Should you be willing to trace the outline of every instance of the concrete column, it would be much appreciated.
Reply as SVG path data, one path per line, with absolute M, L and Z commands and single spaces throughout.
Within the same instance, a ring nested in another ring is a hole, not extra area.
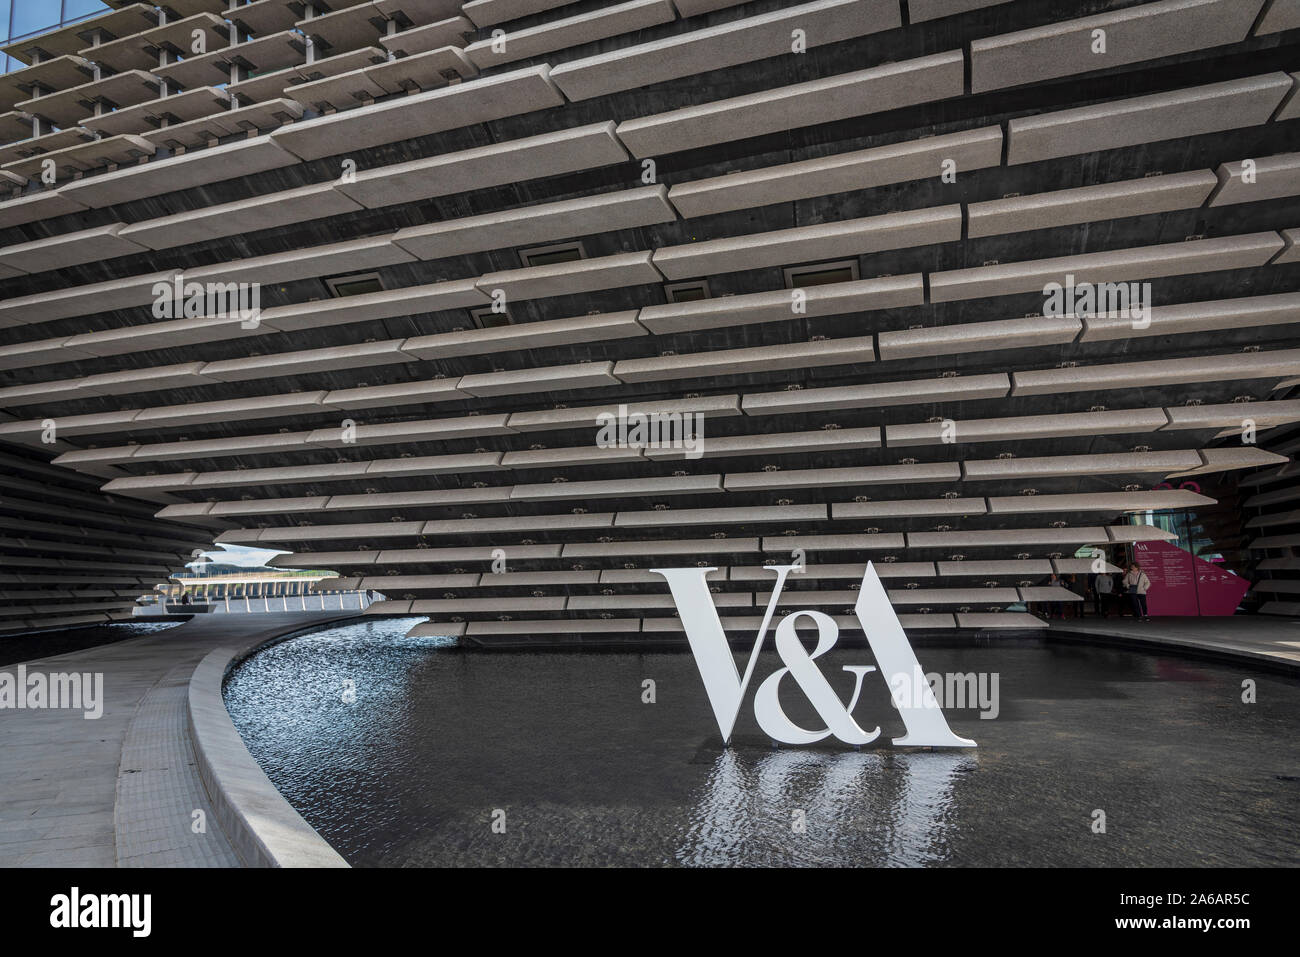
M 305 53 L 306 63 L 309 64 L 316 62 L 316 52 L 314 44 L 309 34 L 306 38 L 306 49 Z M 320 15 L 317 9 L 311 2 L 304 5 L 304 11 L 303 20 L 310 20 L 315 18 Z

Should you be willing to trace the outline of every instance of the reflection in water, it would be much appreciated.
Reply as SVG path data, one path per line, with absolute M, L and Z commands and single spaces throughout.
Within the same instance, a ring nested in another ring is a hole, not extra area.
M 946 862 L 945 816 L 959 772 L 976 768 L 976 760 L 968 753 L 901 754 L 888 759 L 880 752 L 851 751 L 835 753 L 777 749 L 750 764 L 737 750 L 727 749 L 716 756 L 707 781 L 691 811 L 691 824 L 675 857 L 680 864 L 715 867 L 743 861 L 745 844 L 766 837 L 761 831 L 764 822 L 797 835 L 796 820 L 816 836 L 813 848 L 842 846 L 875 831 L 880 837 L 879 858 L 896 864 L 914 866 Z M 881 774 L 887 763 L 893 763 L 902 774 Z M 797 859 L 784 863 L 813 864 L 818 861 Z
M 869 675 L 855 713 L 864 727 L 881 726 L 881 744 L 855 751 L 832 741 L 811 747 L 774 749 L 753 718 L 751 691 L 739 717 L 731 748 L 725 750 L 690 653 L 480 653 L 463 651 L 444 639 L 406 639 L 410 619 L 341 626 L 276 645 L 238 667 L 226 685 L 227 707 L 251 751 L 286 798 L 351 862 L 358 865 L 801 865 L 1294 865 L 1300 862 L 1300 837 L 1290 823 L 1300 817 L 1300 682 L 1236 668 L 1111 649 L 1020 640 L 993 645 L 917 648 L 927 672 L 998 672 L 1001 701 L 996 720 L 982 720 L 975 709 L 946 709 L 953 732 L 978 741 L 976 750 L 933 751 L 894 749 L 887 742 L 904 731 L 883 678 Z M 854 681 L 838 669 L 870 655 L 857 647 L 818 660 L 844 701 Z M 793 684 L 782 692 L 782 706 L 794 721 L 816 728 L 817 717 Z M 1258 682 L 1258 705 L 1239 701 L 1243 675 Z M 766 654 L 754 672 L 757 681 L 781 665 L 775 654 Z M 1089 830 L 1096 807 L 1107 813 L 1107 835 Z M 642 681 L 656 681 L 657 703 L 642 702 Z M 493 812 L 505 812 L 506 833 L 492 832 Z M 345 680 L 356 688 L 354 701 L 342 700 Z

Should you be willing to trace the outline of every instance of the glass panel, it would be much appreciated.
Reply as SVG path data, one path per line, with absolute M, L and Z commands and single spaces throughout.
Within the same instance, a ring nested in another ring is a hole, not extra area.
M 63 20 L 66 22 L 104 11 L 108 9 L 107 5 L 97 0 L 63 0 Z
M 12 0 L 13 5 L 10 37 L 20 37 L 35 32 L 49 29 L 59 23 L 60 7 L 58 0 Z
M 0 40 L 7 40 L 10 35 L 9 30 L 10 20 L 11 0 L 0 0 Z

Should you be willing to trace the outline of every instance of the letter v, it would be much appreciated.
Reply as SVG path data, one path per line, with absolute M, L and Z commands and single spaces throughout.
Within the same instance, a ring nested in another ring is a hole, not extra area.
M 717 568 L 649 569 L 652 573 L 662 575 L 668 583 L 719 727 L 724 745 L 728 744 L 748 685 L 786 577 L 794 566 L 768 566 L 778 575 L 743 678 L 739 674 L 705 576 Z

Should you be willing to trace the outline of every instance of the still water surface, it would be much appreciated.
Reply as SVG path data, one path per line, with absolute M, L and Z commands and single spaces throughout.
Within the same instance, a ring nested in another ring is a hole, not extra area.
M 887 746 L 903 729 L 878 673 L 870 675 L 854 715 L 866 730 L 880 725 L 882 746 L 774 749 L 753 720 L 752 689 L 781 662 L 763 655 L 729 749 L 721 748 L 717 726 L 690 653 L 474 653 L 455 649 L 449 639 L 403 637 L 417 618 L 346 625 L 280 643 L 238 666 L 226 685 L 226 704 L 248 747 L 286 799 L 354 866 L 503 865 L 1146 865 L 1298 865 L 1300 857 L 1300 682 L 1251 669 L 1113 649 L 1025 640 L 972 647 L 917 647 L 925 671 L 998 673 L 998 717 L 981 720 L 977 708 L 945 709 L 954 732 L 978 741 L 976 750 L 910 753 Z M 841 648 L 816 661 L 846 701 L 853 682 L 840 666 L 873 662 L 868 649 Z M 792 682 L 781 696 L 793 721 L 821 728 Z M 1256 681 L 1258 703 L 1241 703 L 1242 680 Z M 655 704 L 643 703 L 645 680 L 654 680 Z M 1105 811 L 1105 834 L 1093 831 L 1096 810 Z M 491 828 L 497 810 L 504 811 L 505 834 Z M 346 680 L 355 686 L 355 701 L 344 701 Z

